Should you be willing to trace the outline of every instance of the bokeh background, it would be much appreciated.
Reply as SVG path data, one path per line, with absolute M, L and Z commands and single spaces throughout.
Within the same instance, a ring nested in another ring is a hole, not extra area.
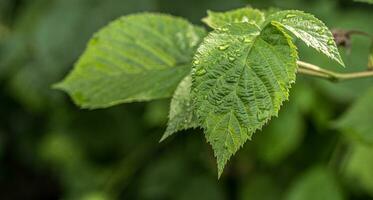
M 290 101 L 285 104 L 279 116 L 254 136 L 253 141 L 247 142 L 228 164 L 222 177 L 218 181 L 215 160 L 210 146 L 206 142 L 200 129 L 181 132 L 162 143 L 157 143 L 166 128 L 169 99 L 121 105 L 109 109 L 89 111 L 78 109 L 65 93 L 51 89 L 51 85 L 64 77 L 82 52 L 91 35 L 101 27 L 120 16 L 136 12 L 151 11 L 168 13 L 186 18 L 194 23 L 202 25 L 200 19 L 205 16 L 207 9 L 222 11 L 249 5 L 261 9 L 274 8 L 303 10 L 314 14 L 332 28 L 360 30 L 373 34 L 373 6 L 348 0 L 158 0 L 0 0 L 0 200 L 76 199 L 91 200 L 139 199 L 150 200 L 223 200 L 227 199 L 258 200 L 308 200 L 373 199 L 373 148 L 356 136 L 354 126 L 345 129 L 339 122 L 354 103 L 364 97 L 366 102 L 372 103 L 369 109 L 373 111 L 373 79 L 356 80 L 342 83 L 332 83 L 325 80 L 299 75 L 297 82 L 292 89 Z M 322 55 L 297 42 L 301 59 L 331 69 L 343 72 L 364 70 L 367 64 L 370 42 L 364 36 L 353 36 L 351 49 L 340 49 L 347 68 L 342 68 Z M 369 123 L 373 118 L 369 113 L 359 116 Z M 373 133 L 370 125 L 364 130 Z

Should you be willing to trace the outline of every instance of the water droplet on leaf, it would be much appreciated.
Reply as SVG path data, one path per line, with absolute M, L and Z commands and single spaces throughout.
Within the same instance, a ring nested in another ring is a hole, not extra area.
M 292 18 L 297 16 L 294 14 L 288 14 L 285 16 L 287 19 Z
M 249 43 L 252 42 L 252 39 L 248 37 L 247 36 L 244 40 L 245 43 Z
M 242 22 L 249 22 L 249 20 L 247 16 L 243 16 L 242 18 Z
M 229 48 L 229 44 L 225 44 L 227 45 L 220 45 L 218 48 L 218 49 L 223 51 Z

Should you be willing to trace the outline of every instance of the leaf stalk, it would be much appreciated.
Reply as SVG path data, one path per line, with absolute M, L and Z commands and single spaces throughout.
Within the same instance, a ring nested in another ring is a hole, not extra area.
M 373 77 L 373 71 L 368 70 L 366 71 L 347 73 L 340 73 L 329 70 L 324 69 L 316 65 L 309 63 L 301 61 L 297 61 L 298 67 L 299 65 L 298 72 L 299 73 L 307 75 L 326 79 L 330 81 L 336 82 L 348 80 L 364 78 Z

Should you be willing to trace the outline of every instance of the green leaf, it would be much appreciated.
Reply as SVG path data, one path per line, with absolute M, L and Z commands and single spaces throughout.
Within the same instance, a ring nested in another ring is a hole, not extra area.
M 239 185 L 241 188 L 240 196 L 239 200 L 278 200 L 282 193 L 280 185 L 268 174 L 260 174 L 256 173 L 249 177 L 246 177 L 243 179 L 244 183 L 240 183 Z
M 373 88 L 357 100 L 354 104 L 336 123 L 336 127 L 341 130 L 350 137 L 359 141 L 369 144 L 373 144 L 373 131 L 372 133 L 373 127 L 372 118 L 371 118 L 373 111 Z
M 206 140 L 212 145 L 218 164 L 218 172 L 220 176 L 227 161 L 252 135 L 256 130 L 260 129 L 272 116 L 276 116 L 283 101 L 287 100 L 290 86 L 295 80 L 297 52 L 295 47 L 289 37 L 278 27 L 269 25 L 261 31 L 256 25 L 248 23 L 233 23 L 210 33 L 198 49 L 193 63 L 192 78 L 193 76 L 192 96 L 198 118 L 205 131 Z
M 0 43 L 3 39 L 7 38 L 6 37 L 9 33 L 9 28 L 5 26 L 1 23 L 1 20 L 0 22 Z
M 360 2 L 364 3 L 373 4 L 373 0 L 355 0 L 355 2 Z
M 368 67 L 369 69 L 373 69 L 373 41 L 370 48 L 370 50 L 368 58 Z
M 231 23 L 248 22 L 253 22 L 257 24 L 258 25 L 260 25 L 265 21 L 264 14 L 259 10 L 248 7 L 247 7 L 224 12 L 219 12 L 207 11 L 208 15 L 208 16 L 202 19 L 203 22 L 212 28 L 219 28 Z
M 286 200 L 342 200 L 344 199 L 341 188 L 333 175 L 328 169 L 321 167 L 317 167 L 312 169 L 295 181 L 294 185 L 290 189 L 286 198 Z
M 56 85 L 56 87 L 69 93 L 77 104 L 85 108 L 103 108 L 121 103 L 137 101 L 143 101 L 161 98 L 170 97 L 178 84 L 190 71 L 192 57 L 201 40 L 205 34 L 204 30 L 192 25 L 185 20 L 179 18 L 161 14 L 148 14 L 136 14 L 123 17 L 115 21 L 97 33 L 91 40 L 86 50 L 77 63 L 74 69 L 63 82 Z
M 278 118 L 273 119 L 269 125 L 263 129 L 262 133 L 257 135 L 255 139 L 257 150 L 259 157 L 267 163 L 274 165 L 279 163 L 297 149 L 301 144 L 303 140 L 304 126 L 303 117 L 299 111 L 299 107 L 295 105 L 296 101 L 293 101 L 290 97 L 290 101 L 280 112 Z M 291 96 L 294 97 L 294 92 Z
M 198 120 L 193 108 L 191 105 L 192 103 L 191 94 L 191 90 L 192 80 L 191 76 L 186 76 L 180 83 L 175 92 L 171 101 L 168 126 L 161 140 L 162 141 L 176 132 L 187 129 L 192 128 L 198 128 Z
M 324 54 L 332 59 L 336 61 L 344 67 L 344 64 L 340 55 L 333 36 L 331 32 L 324 23 L 312 15 L 301 11 L 293 10 L 288 10 L 286 11 L 280 11 L 273 14 L 269 16 L 266 20 L 267 23 L 271 23 L 275 22 L 283 27 L 292 33 L 308 45 L 314 48 L 318 51 Z
M 366 191 L 373 197 L 373 148 L 372 146 L 357 144 L 353 144 L 350 149 L 347 158 L 344 170 L 344 174 L 349 181 L 347 182 L 352 183 L 351 186 L 356 187 L 362 188 Z

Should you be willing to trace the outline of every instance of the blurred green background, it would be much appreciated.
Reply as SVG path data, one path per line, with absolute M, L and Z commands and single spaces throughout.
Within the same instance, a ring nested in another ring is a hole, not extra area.
M 373 127 L 369 124 L 373 119 L 373 79 L 356 80 L 342 83 L 332 83 L 321 79 L 298 76 L 297 84 L 292 88 L 290 101 L 285 104 L 278 118 L 274 119 L 260 132 L 256 133 L 252 141 L 247 143 L 229 163 L 221 179 L 217 180 L 216 164 L 211 147 L 206 143 L 201 130 L 184 131 L 161 143 L 157 143 L 166 127 L 169 99 L 143 103 L 126 104 L 103 110 L 81 110 L 73 104 L 66 94 L 51 89 L 51 85 L 64 77 L 82 52 L 88 40 L 93 33 L 113 19 L 130 13 L 148 11 L 162 12 L 184 17 L 194 23 L 202 25 L 200 19 L 205 16 L 207 9 L 221 11 L 248 5 L 262 9 L 273 7 L 284 9 L 298 9 L 312 13 L 325 22 L 329 28 L 350 29 L 373 33 L 373 5 L 346 0 L 195 0 L 0 0 L 0 200 L 64 199 L 103 200 L 125 199 L 174 200 L 218 200 L 231 199 L 254 200 L 308 200 L 373 199 L 373 147 L 363 137 L 373 139 Z M 365 70 L 368 58 L 369 40 L 361 36 L 353 36 L 351 49 L 340 49 L 347 68 L 343 69 L 325 57 L 299 43 L 300 59 L 342 72 Z M 356 101 L 371 103 L 370 107 L 353 115 L 364 118 L 367 124 L 361 137 L 356 123 L 345 127 L 340 119 Z

